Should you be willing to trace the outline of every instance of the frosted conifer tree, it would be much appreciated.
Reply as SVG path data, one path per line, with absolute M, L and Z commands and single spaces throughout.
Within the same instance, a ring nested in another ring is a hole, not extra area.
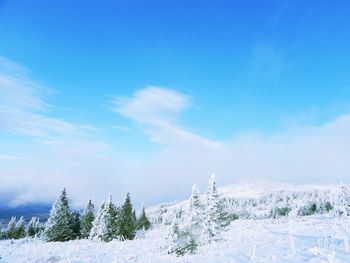
M 107 236 L 105 241 L 110 241 L 118 237 L 120 225 L 119 227 L 119 213 L 117 208 L 115 204 L 113 204 L 111 195 L 110 193 L 109 200 L 106 206 L 107 212 Z
M 85 209 L 81 219 L 81 227 L 80 234 L 82 239 L 88 238 L 91 230 L 92 229 L 92 225 L 95 218 L 94 211 L 94 206 L 91 200 L 90 199 Z
M 8 239 L 13 239 L 15 237 L 16 225 L 16 217 L 12 217 L 7 226 L 7 228 L 5 234 L 5 238 Z
M 197 245 L 196 241 L 191 232 L 189 232 L 185 229 L 181 229 L 177 221 L 177 220 L 176 216 L 175 216 L 171 225 L 170 225 L 168 234 L 166 240 L 166 252 L 169 254 L 175 254 L 178 256 L 183 255 L 187 253 L 193 253 L 197 247 Z
M 32 217 L 28 225 L 27 230 L 27 236 L 30 237 L 34 237 L 39 231 L 39 229 L 37 221 L 38 219 L 36 217 Z
M 136 228 L 135 223 L 133 219 L 133 210 L 129 192 L 128 194 L 127 192 L 124 203 L 121 209 L 119 221 L 120 222 L 119 227 L 119 235 L 124 239 L 132 240 L 135 236 L 135 230 Z
M 176 217 L 174 217 L 174 218 L 171 225 L 170 225 L 168 234 L 166 240 L 166 250 L 168 254 L 172 254 L 177 252 L 179 245 L 178 243 L 179 241 L 179 236 L 180 232 Z
M 25 225 L 24 219 L 25 218 L 21 217 L 20 218 L 16 224 L 13 238 L 16 239 L 24 238 L 26 236 Z
M 220 230 L 220 218 L 221 212 L 222 212 L 220 207 L 219 196 L 216 188 L 215 175 L 213 174 L 210 179 L 209 182 L 206 198 L 206 209 L 204 217 L 203 235 L 204 241 L 208 242 L 209 243 L 213 241 L 218 239 L 218 235 Z
M 48 241 L 67 241 L 73 239 L 74 235 L 72 227 L 72 214 L 69 207 L 67 195 L 64 188 L 60 195 L 53 205 L 52 210 L 51 208 L 50 216 L 46 224 L 44 232 L 44 238 Z
M 151 224 L 146 214 L 145 209 L 146 208 L 142 207 L 141 214 L 139 218 L 136 222 L 137 228 L 139 230 L 143 230 L 141 229 L 147 230 L 149 229 Z
M 107 229 L 108 223 L 108 211 L 107 206 L 105 202 L 103 202 L 92 224 L 92 228 L 89 235 L 89 239 L 96 241 L 107 241 L 108 231 L 108 227 Z
M 118 219 L 118 211 L 117 207 L 113 204 L 112 200 L 112 196 L 110 194 L 108 202 L 103 202 L 99 211 L 97 214 L 95 219 L 92 224 L 92 228 L 90 232 L 89 238 L 96 241 L 103 241 L 108 242 L 118 237 L 119 224 Z
M 77 211 L 73 211 L 72 214 L 71 222 L 73 233 L 73 239 L 78 239 L 82 236 L 80 236 L 81 228 L 81 222 L 80 217 L 81 217 L 79 212 Z
M 203 226 L 203 208 L 201 204 L 199 191 L 196 185 L 194 184 L 193 183 L 191 195 L 189 202 L 189 214 L 188 231 L 192 233 L 190 234 L 194 237 L 196 237 L 197 241 L 201 241 L 199 236 L 202 230 Z
M 343 184 L 341 184 L 340 187 L 340 196 L 339 205 L 338 209 L 340 214 L 345 215 L 350 215 L 350 188 L 347 186 Z

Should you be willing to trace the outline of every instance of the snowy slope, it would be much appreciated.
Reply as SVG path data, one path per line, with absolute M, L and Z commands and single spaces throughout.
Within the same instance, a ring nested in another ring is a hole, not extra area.
M 341 185 L 317 185 L 285 184 L 261 182 L 245 182 L 226 186 L 219 188 L 220 198 L 222 199 L 226 212 L 233 215 L 237 215 L 240 218 L 253 218 L 257 219 L 270 218 L 274 218 L 289 214 L 302 215 L 333 213 L 337 213 L 346 208 L 342 207 L 341 201 L 345 198 L 341 190 Z M 188 209 L 188 200 L 179 202 L 159 205 L 148 209 L 147 211 L 153 223 L 157 223 L 170 224 L 175 216 L 179 218 Z M 202 195 L 202 199 L 206 198 Z
M 120 262 L 165 263 L 169 262 L 212 263 L 257 262 L 263 263 L 278 262 L 292 263 L 299 262 L 319 263 L 324 262 L 330 263 L 341 262 L 350 262 L 350 254 L 347 241 L 350 237 L 350 217 L 337 218 L 317 215 L 308 217 L 301 217 L 294 219 L 287 218 L 254 220 L 237 220 L 232 223 L 228 230 L 222 234 L 223 241 L 200 247 L 195 255 L 187 255 L 183 257 L 178 257 L 171 255 L 166 255 L 162 249 L 167 231 L 165 226 L 161 226 L 149 231 L 144 235 L 133 241 L 100 243 L 84 240 L 72 241 L 59 243 L 46 243 L 36 240 L 0 241 L 0 262 L 4 263 L 45 262 L 94 262 L 103 263 Z

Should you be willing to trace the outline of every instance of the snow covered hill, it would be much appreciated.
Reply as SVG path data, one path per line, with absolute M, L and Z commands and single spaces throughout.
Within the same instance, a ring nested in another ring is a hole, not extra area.
M 252 219 L 275 218 L 286 216 L 305 216 L 315 214 L 323 214 L 330 213 L 334 214 L 345 213 L 347 209 L 346 200 L 350 195 L 349 193 L 350 185 L 313 185 L 291 184 L 286 184 L 262 182 L 245 182 L 226 186 L 218 189 L 225 210 L 234 219 L 238 217 L 242 219 Z M 154 224 L 162 223 L 167 225 L 171 223 L 174 217 L 181 219 L 186 210 L 188 210 L 189 200 L 185 201 L 170 203 L 152 207 L 147 210 L 149 216 Z M 200 196 L 204 200 L 205 196 Z

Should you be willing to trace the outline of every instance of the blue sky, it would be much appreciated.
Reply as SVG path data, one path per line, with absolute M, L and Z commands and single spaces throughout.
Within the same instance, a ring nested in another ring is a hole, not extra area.
M 263 171 L 259 178 L 287 181 L 323 182 L 344 181 L 347 170 L 343 164 L 345 145 L 333 139 L 347 137 L 347 128 L 339 135 L 350 110 L 350 20 L 348 16 L 349 3 L 342 1 L 215 1 L 15 1 L 2 0 L 0 4 L 0 46 L 2 85 L 0 132 L 2 177 L 6 182 L 0 192 L 15 203 L 53 199 L 51 191 L 39 195 L 34 193 L 45 187 L 45 182 L 38 188 L 15 185 L 19 181 L 44 176 L 55 182 L 54 191 L 69 183 L 74 173 L 87 180 L 91 194 L 98 197 L 114 190 L 102 185 L 95 193 L 92 186 L 103 171 L 107 184 L 115 186 L 116 191 L 142 191 L 135 199 L 149 203 L 184 197 L 193 180 L 203 185 L 211 172 L 217 172 L 223 184 L 247 178 L 255 178 L 258 171 Z M 148 182 L 150 174 L 164 183 L 186 172 L 192 174 L 171 191 L 164 185 L 164 192 L 156 196 L 134 186 L 137 180 Z M 314 157 L 315 167 L 305 168 L 306 157 L 301 158 L 306 142 L 314 141 L 314 149 L 327 149 L 333 155 Z M 281 170 L 266 167 L 282 150 L 286 155 L 280 160 Z M 289 169 L 285 177 L 281 171 L 286 163 L 291 167 L 300 166 L 297 170 Z M 329 171 L 315 165 L 327 158 Z M 73 184 L 71 190 L 78 200 L 79 186 Z M 332 178 L 333 166 L 339 168 L 339 178 Z M 47 175 L 57 168 L 58 159 L 62 164 L 56 175 Z M 243 159 L 246 166 L 232 164 L 232 157 L 236 161 Z M 201 165 L 207 158 L 213 162 L 210 166 Z M 181 160 L 184 151 L 191 153 L 186 160 Z M 259 165 L 248 156 L 256 155 Z M 262 161 L 262 156 L 270 156 L 269 160 Z M 94 167 L 86 167 L 86 163 L 94 163 Z M 45 158 L 45 166 L 39 163 Z M 199 154 L 208 151 L 205 157 Z

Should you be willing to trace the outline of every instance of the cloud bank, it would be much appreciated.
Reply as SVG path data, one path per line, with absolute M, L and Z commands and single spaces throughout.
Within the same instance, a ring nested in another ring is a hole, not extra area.
M 4 146 L 0 150 L 0 196 L 6 197 L 6 201 L 14 205 L 29 202 L 52 201 L 62 187 L 66 187 L 75 204 L 82 205 L 91 197 L 98 203 L 110 192 L 117 198 L 123 198 L 125 191 L 130 191 L 137 205 L 143 203 L 147 205 L 188 197 L 191 184 L 195 181 L 203 190 L 210 174 L 215 171 L 220 185 L 232 183 L 247 179 L 252 179 L 307 183 L 350 183 L 350 167 L 347 160 L 350 155 L 350 114 L 345 114 L 319 126 L 299 125 L 279 133 L 264 136 L 256 132 L 242 134 L 229 140 L 218 141 L 193 133 L 181 124 L 181 113 L 191 108 L 191 98 L 187 95 L 170 88 L 153 86 L 148 86 L 121 98 L 117 93 L 110 103 L 112 111 L 134 123 L 132 127 L 113 126 L 110 130 L 122 129 L 127 132 L 136 128 L 152 142 L 158 144 L 161 150 L 148 161 L 127 158 L 107 141 L 98 140 L 99 128 L 89 124 L 74 123 L 61 118 L 53 117 L 49 114 L 52 107 L 45 97 L 47 88 L 30 78 L 26 69 L 12 62 L 2 58 L 0 64 L 0 143 Z

